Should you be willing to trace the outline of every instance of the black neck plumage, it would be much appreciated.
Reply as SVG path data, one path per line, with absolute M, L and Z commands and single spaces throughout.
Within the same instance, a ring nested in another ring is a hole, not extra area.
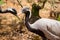
M 17 11 L 15 9 L 9 10 L 7 9 L 2 11 L 2 9 L 0 9 L 0 13 L 5 14 L 6 13 L 10 13 L 14 15 L 20 20 L 20 19 L 17 15 Z
M 15 9 L 12 9 L 12 11 L 10 10 L 6 10 L 8 9 L 4 10 L 0 9 L 0 13 L 4 14 L 5 13 L 10 13 L 16 16 L 17 12 Z
M 29 16 L 28 15 L 30 14 L 26 13 L 27 14 L 25 18 L 25 24 L 28 30 L 32 32 L 37 34 L 43 38 L 43 40 L 46 40 L 46 38 L 44 34 L 41 30 L 37 30 L 30 27 L 29 20 Z

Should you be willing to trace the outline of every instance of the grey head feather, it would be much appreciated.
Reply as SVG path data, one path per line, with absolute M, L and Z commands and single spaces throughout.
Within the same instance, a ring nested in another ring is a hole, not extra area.
M 28 10 L 30 13 L 29 18 L 31 18 L 31 14 L 32 16 L 30 8 L 25 6 L 26 7 L 23 7 L 21 11 L 23 12 L 21 13 L 26 13 Z
M 30 10 L 29 7 L 23 7 L 22 9 L 22 13 L 23 13 Z

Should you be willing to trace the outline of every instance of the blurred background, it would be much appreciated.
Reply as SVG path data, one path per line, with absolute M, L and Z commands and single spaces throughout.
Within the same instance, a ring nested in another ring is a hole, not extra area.
M 29 31 L 28 30 L 25 26 L 24 21 L 24 14 L 21 13 L 21 9 L 22 9 L 21 5 L 24 6 L 26 6 L 30 8 L 32 15 L 30 23 L 32 23 L 36 20 L 41 17 L 43 18 L 47 18 L 54 19 L 60 21 L 60 0 L 0 0 L 0 6 L 2 9 L 3 10 L 7 9 L 8 8 L 12 8 L 16 9 L 18 17 L 21 19 L 19 21 L 18 18 L 14 16 L 14 15 L 10 13 L 6 13 L 4 14 L 0 13 L 0 40 L 42 40 L 42 38 L 40 36 Z M 39 9 L 40 6 L 41 9 Z M 19 1 L 19 2 L 18 3 L 18 1 Z M 44 2 L 45 2 L 45 3 L 44 4 Z M 34 20 L 34 21 L 33 22 L 33 20 Z

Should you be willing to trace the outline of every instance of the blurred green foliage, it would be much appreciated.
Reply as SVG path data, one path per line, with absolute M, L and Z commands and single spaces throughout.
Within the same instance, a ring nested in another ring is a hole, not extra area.
M 32 5 L 32 15 L 35 16 L 39 16 L 39 8 L 40 6 L 35 3 Z
M 57 20 L 60 21 L 60 14 L 59 17 L 58 16 Z
M 4 4 L 3 0 L 0 0 L 0 5 Z

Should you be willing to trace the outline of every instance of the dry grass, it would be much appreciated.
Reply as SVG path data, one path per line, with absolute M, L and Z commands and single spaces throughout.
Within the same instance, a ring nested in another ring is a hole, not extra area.
M 20 11 L 16 11 L 19 13 L 17 14 L 20 18 L 20 20 L 19 20 L 13 15 L 9 13 L 4 14 L 0 14 L 0 40 L 36 40 L 34 39 L 39 40 L 41 40 L 39 39 L 42 38 L 37 35 L 32 34 L 34 33 L 29 32 L 23 23 L 23 18 L 22 20 L 23 16 L 23 15 L 18 12 Z M 19 6 L 16 6 L 17 4 L 14 5 L 14 4 L 8 1 L 7 4 L 3 5 L 2 8 L 3 9 L 5 9 L 9 7 L 14 8 L 17 10 L 20 10 L 22 8 L 18 5 Z M 8 7 L 8 5 L 9 5 L 9 6 Z M 37 36 L 38 36 L 38 37 L 37 38 Z
M 6 9 L 6 8 L 11 7 L 11 8 L 15 8 L 17 10 L 18 13 L 17 14 L 20 17 L 20 20 L 17 19 L 15 16 L 9 13 L 9 14 L 0 14 L 0 40 L 42 40 L 41 37 L 36 34 L 33 33 L 27 30 L 27 28 L 25 26 L 23 22 L 24 19 L 23 19 L 23 14 L 20 13 L 21 6 L 20 7 L 16 0 L 15 1 L 9 0 L 6 1 L 6 0 L 3 1 L 5 2 L 5 5 L 2 5 L 2 9 Z M 44 9 L 41 10 L 41 12 L 40 12 L 41 14 L 40 15 L 41 17 L 45 17 L 48 18 L 49 17 L 49 14 L 48 13 L 50 13 L 51 10 L 50 5 L 48 4 L 49 5 L 48 7 L 49 7 L 49 8 L 47 8 L 47 10 Z M 23 0 L 22 1 L 23 6 L 26 6 L 26 5 L 29 6 L 31 8 L 32 3 L 28 3 Z M 48 12 L 47 11 L 48 10 Z M 23 3 L 24 2 L 24 3 Z M 46 8 L 46 7 L 45 7 Z M 49 8 L 50 8 L 50 9 Z M 46 12 L 47 12 L 47 13 Z

